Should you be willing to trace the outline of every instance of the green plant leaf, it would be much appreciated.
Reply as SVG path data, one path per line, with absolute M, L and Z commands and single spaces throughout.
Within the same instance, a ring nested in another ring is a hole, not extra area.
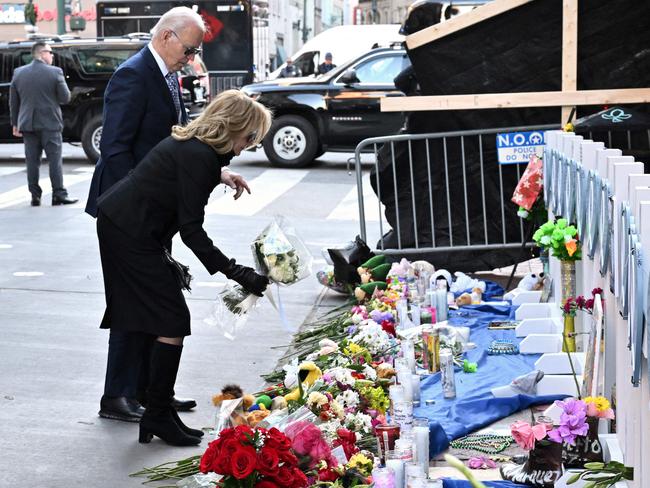
M 580 472 L 578 473 L 577 473 L 572 476 L 566 481 L 567 485 L 572 484 L 578 481 L 582 475 L 584 473 Z
M 589 462 L 584 464 L 584 468 L 592 470 L 599 470 L 604 468 L 605 464 L 601 462 Z

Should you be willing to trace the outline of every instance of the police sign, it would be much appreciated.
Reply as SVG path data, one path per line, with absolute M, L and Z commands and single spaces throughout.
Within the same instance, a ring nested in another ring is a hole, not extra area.
M 531 155 L 536 154 L 541 157 L 545 143 L 545 132 L 541 131 L 529 131 L 526 132 L 498 133 L 496 138 L 497 154 L 499 164 L 509 164 L 528 163 Z

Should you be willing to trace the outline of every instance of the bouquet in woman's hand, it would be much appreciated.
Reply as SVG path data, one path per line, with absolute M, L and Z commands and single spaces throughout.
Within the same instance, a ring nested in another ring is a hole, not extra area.
M 254 429 L 248 426 L 241 425 L 233 428 L 223 430 L 217 439 L 211 442 L 202 457 L 200 463 L 200 469 L 202 473 L 214 472 L 223 476 L 219 484 L 224 488 L 276 487 L 283 488 L 305 488 L 308 483 L 307 476 L 298 468 L 298 460 L 291 447 L 292 442 L 287 436 L 274 428 L 268 429 L 258 428 Z
M 283 216 L 276 216 L 273 220 L 258 236 L 252 243 L 252 250 L 257 272 L 266 276 L 273 282 L 284 285 L 290 285 L 310 275 L 313 258 L 291 224 Z M 218 294 L 210 316 L 204 320 L 207 324 L 217 326 L 227 339 L 234 340 L 236 333 L 247 321 L 249 312 L 255 307 L 258 297 L 244 289 L 241 285 L 234 285 L 227 284 L 223 291 Z M 268 295 L 274 305 L 271 295 Z
M 309 276 L 311 272 L 311 268 L 313 259 L 303 242 L 287 219 L 281 216 L 276 216 L 273 220 L 258 236 L 253 242 L 252 247 L 253 255 L 258 272 L 265 275 L 273 282 L 285 285 L 290 285 Z

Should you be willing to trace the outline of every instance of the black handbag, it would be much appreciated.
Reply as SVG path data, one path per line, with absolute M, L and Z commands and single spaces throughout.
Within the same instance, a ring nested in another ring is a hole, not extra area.
M 190 283 L 193 278 L 189 271 L 189 267 L 179 262 L 174 259 L 166 248 L 164 248 L 164 257 L 166 262 L 171 269 L 173 273 L 176 278 L 180 288 L 191 292 Z

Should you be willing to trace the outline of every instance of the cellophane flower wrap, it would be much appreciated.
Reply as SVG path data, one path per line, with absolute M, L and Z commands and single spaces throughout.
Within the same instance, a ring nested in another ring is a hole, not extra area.
M 251 311 L 255 308 L 259 297 L 247 291 L 239 284 L 235 284 L 227 283 L 221 292 L 218 293 L 210 314 L 204 321 L 208 324 L 218 328 L 225 337 L 230 340 L 234 340 L 239 329 L 245 325 Z
M 248 426 L 242 425 L 232 428 L 223 430 L 217 439 L 211 442 L 200 460 L 200 472 L 205 473 L 212 472 L 222 475 L 220 486 L 227 488 L 275 487 L 290 488 L 305 488 L 308 484 L 307 477 L 298 466 L 298 460 L 291 446 L 291 441 L 285 434 L 274 428 L 268 429 L 258 428 L 254 429 Z
M 313 259 L 303 242 L 287 219 L 281 216 L 276 216 L 270 224 L 256 237 L 251 246 L 256 269 L 259 273 L 268 276 L 271 282 L 287 286 L 308 277 L 311 273 Z M 238 284 L 228 283 L 218 295 L 210 315 L 205 322 L 218 328 L 227 339 L 234 340 L 239 329 L 245 325 L 251 312 L 255 307 L 259 298 L 246 290 Z
M 313 259 L 302 240 L 298 235 L 295 229 L 284 216 L 276 216 L 273 220 L 258 236 L 253 242 L 252 249 L 257 271 L 267 276 L 272 282 L 283 285 L 290 285 L 307 277 L 311 274 L 312 263 Z

